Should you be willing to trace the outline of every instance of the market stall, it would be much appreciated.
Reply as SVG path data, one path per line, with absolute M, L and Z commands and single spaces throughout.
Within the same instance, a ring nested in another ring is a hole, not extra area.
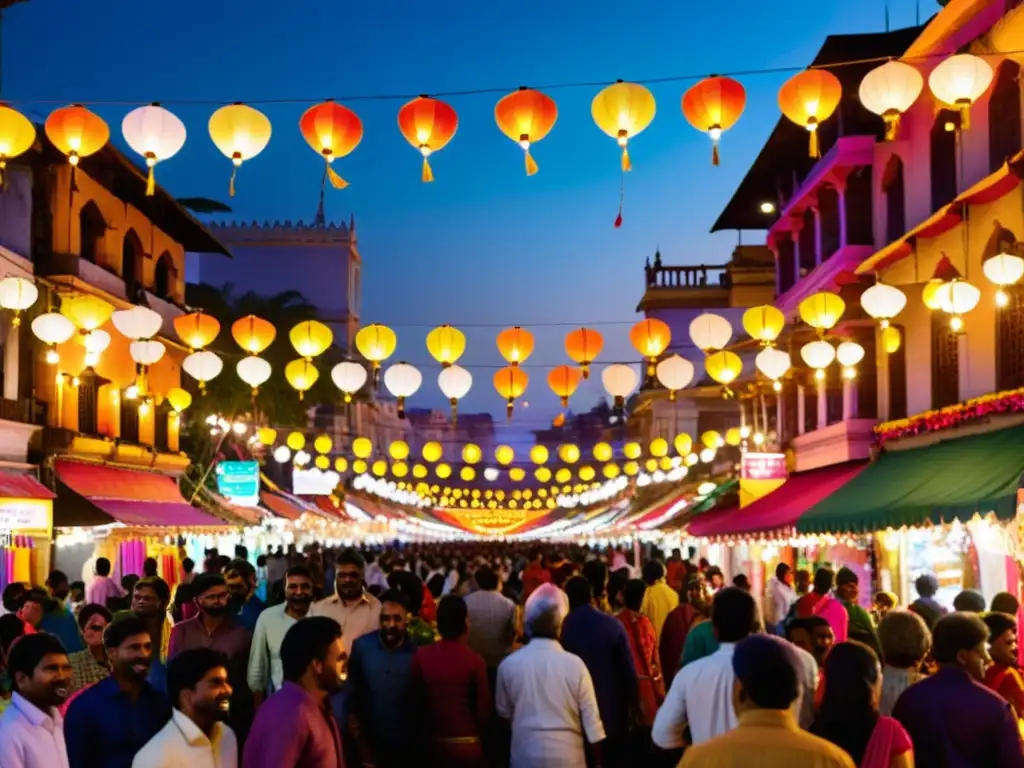
M 6 468 L 0 470 L 0 589 L 13 582 L 43 584 L 50 569 L 50 558 L 54 494 L 37 480 L 34 470 Z

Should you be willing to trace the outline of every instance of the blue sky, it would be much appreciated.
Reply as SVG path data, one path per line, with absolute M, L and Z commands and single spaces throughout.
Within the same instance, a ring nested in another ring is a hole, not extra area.
M 182 153 L 159 168 L 159 179 L 174 195 L 225 198 L 230 165 L 207 138 L 206 121 L 215 107 L 177 104 L 181 100 L 303 100 L 295 104 L 259 105 L 275 126 L 269 149 L 242 170 L 233 204 L 239 219 L 311 219 L 316 209 L 321 163 L 299 134 L 296 123 L 304 108 L 326 97 L 396 94 L 699 74 L 806 64 L 829 33 L 882 30 L 885 1 L 732 0 L 726 4 L 671 0 L 444 3 L 233 0 L 158 2 L 147 0 L 32 0 L 7 10 L 4 27 L 2 95 L 39 118 L 61 103 L 85 102 L 110 121 L 118 143 L 121 116 L 136 104 L 159 100 L 184 119 L 190 134 Z M 494 94 L 451 97 L 461 121 L 453 142 L 433 158 L 435 184 L 421 184 L 419 156 L 401 137 L 394 122 L 402 100 L 348 101 L 364 121 L 365 138 L 352 155 L 335 165 L 352 186 L 328 193 L 327 215 L 339 221 L 355 214 L 364 262 L 364 321 L 390 323 L 399 333 L 399 359 L 428 361 L 422 338 L 432 325 L 448 322 L 465 327 L 471 347 L 464 360 L 477 380 L 465 408 L 503 410 L 489 379 L 501 361 L 492 339 L 498 329 L 471 326 L 502 324 L 532 326 L 538 341 L 528 398 L 534 407 L 519 416 L 520 425 L 539 426 L 554 414 L 558 403 L 545 384 L 547 369 L 564 362 L 563 328 L 538 325 L 563 322 L 596 326 L 606 335 L 606 360 L 633 359 L 627 336 L 643 286 L 642 264 L 660 245 L 666 264 L 724 263 L 736 241 L 735 233 L 708 234 L 709 228 L 749 166 L 777 118 L 776 93 L 784 74 L 742 77 L 748 93 L 748 111 L 722 142 L 722 167 L 711 168 L 708 138 L 690 128 L 679 111 L 687 81 L 652 85 L 659 111 L 651 127 L 630 144 L 635 170 L 627 176 L 625 224 L 613 230 L 619 187 L 617 148 L 590 120 L 589 104 L 598 87 L 550 90 L 561 111 L 552 134 L 534 148 L 541 173 L 526 179 L 520 150 L 499 132 L 493 119 Z M 915 0 L 890 0 L 892 27 L 914 24 Z M 431 369 L 416 405 L 441 405 Z M 578 396 L 577 408 L 589 406 L 602 391 L 596 375 Z M 938 8 L 931 0 L 920 0 L 925 17 Z

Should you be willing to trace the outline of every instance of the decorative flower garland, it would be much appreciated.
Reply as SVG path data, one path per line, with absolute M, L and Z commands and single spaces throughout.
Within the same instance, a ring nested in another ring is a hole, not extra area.
M 907 418 L 885 422 L 874 427 L 876 445 L 880 445 L 889 440 L 929 433 L 958 426 L 994 414 L 1024 413 L 1024 387 L 986 395 L 940 409 L 927 411 Z

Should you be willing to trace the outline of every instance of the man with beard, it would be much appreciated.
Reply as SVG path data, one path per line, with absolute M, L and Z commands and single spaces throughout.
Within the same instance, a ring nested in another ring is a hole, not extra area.
M 251 633 L 255 630 L 256 623 L 260 615 L 267 606 L 256 594 L 257 584 L 256 569 L 247 560 L 237 559 L 232 561 L 225 573 L 226 582 L 231 594 L 230 606 L 237 622 Z
M 254 695 L 257 707 L 268 691 L 272 693 L 281 688 L 284 678 L 281 654 L 282 643 L 287 632 L 301 619 L 305 618 L 309 612 L 313 599 L 313 581 L 309 570 L 304 566 L 293 566 L 286 571 L 284 581 L 285 603 L 267 608 L 262 612 L 256 624 L 248 660 L 247 683 Z
M 65 700 L 71 678 L 71 667 L 66 651 L 58 638 L 51 634 L 42 632 L 20 638 L 12 645 L 7 660 L 7 670 L 11 677 L 14 691 L 11 704 L 0 720 L 0 766 L 15 768 L 67 768 L 69 764 L 65 746 L 62 719 L 57 709 Z
M 189 766 L 215 766 L 219 768 L 238 768 L 238 747 L 235 733 L 223 722 L 229 715 L 232 689 L 228 679 L 227 657 L 211 648 L 198 648 L 184 651 L 172 657 L 167 670 L 168 690 L 173 706 L 171 719 L 134 758 L 132 768 L 185 768 Z
M 409 741 L 413 730 L 410 708 L 412 661 L 417 647 L 406 634 L 407 609 L 403 595 L 396 590 L 389 590 L 381 595 L 380 632 L 362 636 L 353 643 L 349 664 L 348 678 L 352 686 L 353 706 L 358 723 L 372 757 L 371 762 L 378 768 L 405 767 L 413 762 Z
M 244 749 L 242 768 L 341 768 L 344 764 L 340 732 L 327 705 L 327 696 L 339 688 L 342 656 L 341 630 L 336 621 L 327 617 L 309 617 L 296 622 L 286 633 L 280 649 L 284 680 L 281 687 L 258 711 L 250 737 Z
M 336 594 L 318 602 L 312 607 L 311 616 L 326 616 L 335 620 L 342 629 L 345 654 L 350 655 L 355 640 L 361 636 L 374 632 L 378 629 L 381 611 L 381 602 L 364 589 L 365 560 L 359 552 L 352 547 L 342 551 L 336 559 L 335 578 Z
M 154 656 L 149 672 L 148 682 L 160 692 L 166 693 L 166 664 L 168 659 L 170 638 L 173 622 L 167 611 L 171 597 L 169 585 L 157 575 L 138 580 L 131 591 L 131 612 L 145 624 L 150 636 Z
M 65 735 L 70 768 L 130 768 L 135 755 L 167 722 L 171 715 L 171 705 L 166 697 L 146 681 L 154 655 L 151 636 L 145 623 L 136 616 L 128 615 L 117 619 L 108 626 L 103 637 L 111 667 L 111 676 L 85 690 L 69 706 L 65 722 Z

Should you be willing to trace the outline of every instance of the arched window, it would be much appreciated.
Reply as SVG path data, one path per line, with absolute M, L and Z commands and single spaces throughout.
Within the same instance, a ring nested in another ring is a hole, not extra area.
M 1005 60 L 999 66 L 988 105 L 989 157 L 990 171 L 994 172 L 1021 149 L 1021 97 L 1019 79 L 1021 71 L 1020 65 L 1013 61 Z
M 171 298 L 171 294 L 174 283 L 174 267 L 170 254 L 165 251 L 158 260 L 155 267 L 154 282 L 154 293 L 159 297 L 165 299 Z
M 882 183 L 882 189 L 886 199 L 886 240 L 890 243 L 902 237 L 906 230 L 905 203 L 904 170 L 901 158 L 897 155 L 892 154 L 886 166 Z
M 126 442 L 135 443 L 139 442 L 139 399 L 132 399 L 122 396 L 120 399 L 120 439 Z
M 956 404 L 959 400 L 959 337 L 950 327 L 949 316 L 942 312 L 931 312 L 931 352 L 932 408 L 934 409 Z
M 142 263 L 144 251 L 141 240 L 133 229 L 129 229 L 125 236 L 122 251 L 122 266 L 121 275 L 125 285 L 126 296 L 130 301 L 134 301 L 141 287 L 142 273 Z
M 87 435 L 98 435 L 98 397 L 99 383 L 95 374 L 91 369 L 86 369 L 80 376 L 77 390 L 78 400 L 78 432 Z
M 957 128 L 959 124 L 959 115 L 955 112 L 943 109 L 939 111 L 931 131 L 930 162 L 931 188 L 931 210 L 936 211 L 953 200 L 957 193 Z
M 107 227 L 104 219 L 98 207 L 94 202 L 90 201 L 82 207 L 79 215 L 80 235 L 80 257 L 88 262 L 97 263 L 99 258 L 103 253 L 103 245 Z

